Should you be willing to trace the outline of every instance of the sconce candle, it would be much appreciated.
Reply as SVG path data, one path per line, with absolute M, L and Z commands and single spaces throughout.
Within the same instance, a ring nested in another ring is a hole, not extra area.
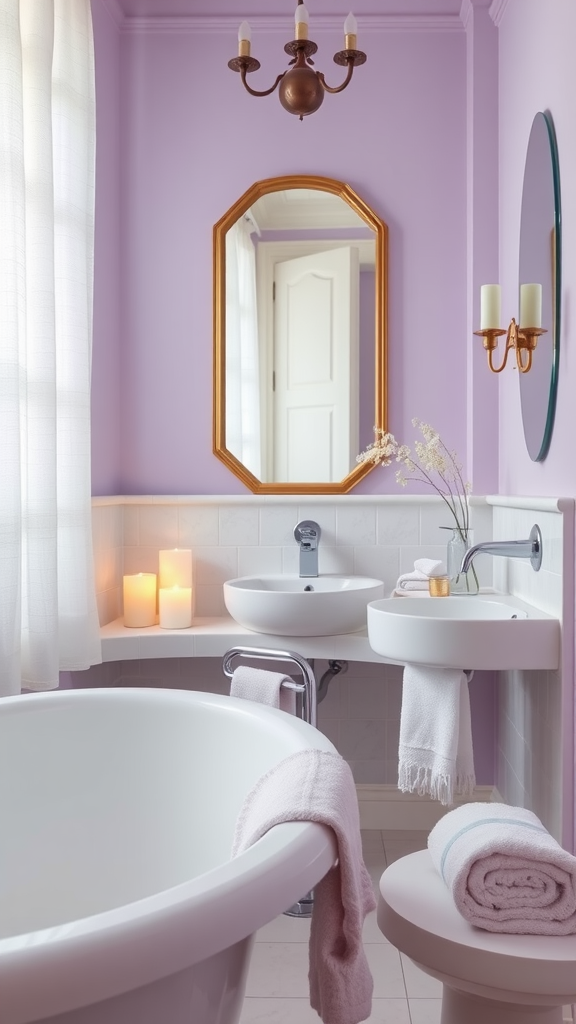
M 192 623 L 192 592 L 190 587 L 181 587 L 159 588 L 159 624 L 161 628 L 170 629 L 178 629 L 190 627 Z
M 140 573 L 133 575 L 124 575 L 123 580 L 123 612 L 124 626 L 132 628 L 154 625 L 156 612 L 156 593 L 157 575 L 150 573 Z
M 501 290 L 499 285 L 481 285 L 481 297 L 480 330 L 497 329 L 500 327 L 501 309 Z
M 520 284 L 520 328 L 540 328 L 542 321 L 542 284 Z
M 192 584 L 192 554 L 191 549 L 175 549 L 159 550 L 159 588 L 168 588 L 176 586 L 190 588 Z

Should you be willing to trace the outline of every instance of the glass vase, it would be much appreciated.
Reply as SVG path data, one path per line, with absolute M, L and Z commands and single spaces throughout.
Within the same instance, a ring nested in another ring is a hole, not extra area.
M 450 580 L 450 595 L 473 595 L 479 593 L 479 585 L 476 570 L 473 564 L 465 574 L 459 571 L 466 551 L 472 544 L 471 531 L 460 530 L 456 528 L 444 528 L 450 529 L 451 533 L 447 543 L 447 574 Z

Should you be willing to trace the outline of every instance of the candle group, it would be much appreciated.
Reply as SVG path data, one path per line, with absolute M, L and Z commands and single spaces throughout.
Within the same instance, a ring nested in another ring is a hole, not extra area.
M 191 627 L 193 614 L 192 597 L 192 553 L 190 549 L 169 549 L 159 551 L 159 578 L 154 573 L 141 573 L 123 576 L 124 625 L 128 627 L 140 627 L 154 625 L 156 620 L 156 598 L 158 593 L 159 624 L 161 628 L 174 629 Z
M 541 328 L 542 318 L 542 284 L 520 284 L 520 301 L 519 326 L 526 328 Z M 480 318 L 480 330 L 501 329 L 501 287 L 496 284 L 481 285 Z

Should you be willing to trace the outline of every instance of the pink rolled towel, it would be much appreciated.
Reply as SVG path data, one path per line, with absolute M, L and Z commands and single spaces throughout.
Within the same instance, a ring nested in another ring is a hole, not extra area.
M 450 811 L 433 828 L 428 839 L 428 848 L 434 864 L 451 892 L 458 910 L 472 925 L 491 932 L 515 934 L 548 935 L 576 934 L 576 858 L 561 847 L 545 828 L 537 816 L 527 809 L 496 803 L 468 803 Z
M 371 1015 L 373 982 L 362 942 L 362 928 L 365 917 L 376 905 L 371 880 L 362 858 L 358 805 L 353 777 L 348 763 L 336 752 L 309 749 L 296 752 L 283 760 L 260 779 L 246 798 L 237 821 L 232 852 L 233 856 L 250 846 L 275 825 L 287 821 L 315 821 L 330 826 L 335 833 L 338 849 L 338 862 L 315 887 L 309 950 L 310 1003 L 325 1024 L 359 1024 Z

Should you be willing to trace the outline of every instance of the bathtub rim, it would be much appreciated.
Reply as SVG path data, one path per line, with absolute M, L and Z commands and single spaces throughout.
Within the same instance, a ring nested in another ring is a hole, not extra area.
M 2 1024 L 26 1024 L 111 998 L 199 963 L 242 940 L 282 912 L 316 884 L 336 861 L 336 845 L 333 830 L 314 822 L 289 822 L 278 825 L 240 855 L 190 880 L 128 904 L 71 922 L 0 940 L 0 989 L 2 993 Z M 60 691 L 4 698 L 0 710 L 11 711 L 9 705 L 30 701 L 37 709 L 58 697 L 64 705 L 78 700 L 115 695 L 133 700 L 181 700 L 230 708 L 231 700 L 260 720 L 288 716 L 275 709 L 230 697 L 193 691 L 140 688 L 103 689 Z M 293 718 L 288 727 L 302 737 L 302 750 L 308 746 L 335 751 L 329 740 L 305 723 Z M 199 935 L 188 934 L 186 919 L 202 913 L 206 920 Z M 125 955 L 128 942 L 132 951 L 129 962 Z

